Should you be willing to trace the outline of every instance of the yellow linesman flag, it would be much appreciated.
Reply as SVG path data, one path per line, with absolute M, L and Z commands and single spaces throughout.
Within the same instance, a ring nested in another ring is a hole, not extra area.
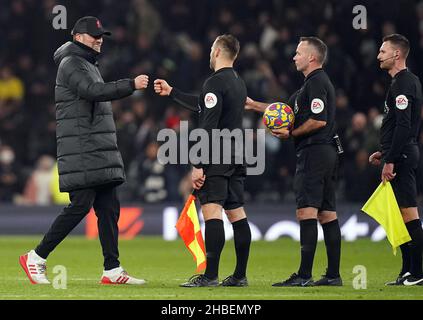
M 206 258 L 204 242 L 202 236 L 195 203 L 195 196 L 191 194 L 187 200 L 179 218 L 176 224 L 177 229 L 186 246 L 193 256 L 196 262 L 197 266 L 196 272 L 198 273 L 206 268 Z
M 396 255 L 396 249 L 401 245 L 412 240 L 405 225 L 390 182 L 383 183 L 383 181 L 365 204 L 361 210 L 373 218 L 382 226 L 386 233 L 387 237 L 393 248 L 394 255 Z

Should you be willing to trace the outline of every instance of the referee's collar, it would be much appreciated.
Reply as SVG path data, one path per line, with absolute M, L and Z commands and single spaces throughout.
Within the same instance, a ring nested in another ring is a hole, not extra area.
M 408 71 L 409 71 L 408 67 L 404 68 L 406 69 L 403 69 L 396 73 L 394 77 L 392 78 L 394 79 L 398 77 L 399 75 Z
M 233 70 L 233 67 L 225 67 L 221 68 L 213 73 L 214 76 L 216 74 L 222 72 L 226 70 Z
M 316 74 L 324 71 L 323 68 L 319 68 L 314 70 L 309 74 L 308 74 L 306 78 L 303 80 L 306 81 Z

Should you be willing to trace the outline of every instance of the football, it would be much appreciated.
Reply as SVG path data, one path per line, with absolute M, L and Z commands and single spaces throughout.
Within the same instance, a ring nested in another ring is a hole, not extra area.
M 291 131 L 294 123 L 294 113 L 291 107 L 286 104 L 282 102 L 276 102 L 269 105 L 265 110 L 263 116 L 263 121 L 265 125 L 268 129 L 275 129 L 286 128 Z

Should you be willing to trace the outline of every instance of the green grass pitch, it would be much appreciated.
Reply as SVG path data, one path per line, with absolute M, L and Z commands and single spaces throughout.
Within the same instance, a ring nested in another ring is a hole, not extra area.
M 318 287 L 300 288 L 274 288 L 271 284 L 287 277 L 298 269 L 299 257 L 299 243 L 288 239 L 282 239 L 272 242 L 252 242 L 248 274 L 250 286 L 245 288 L 183 288 L 177 287 L 194 273 L 195 264 L 190 254 L 181 241 L 167 242 L 157 237 L 142 237 L 132 240 L 120 241 L 120 259 L 123 267 L 132 275 L 147 279 L 147 284 L 143 286 L 103 286 L 98 284 L 102 271 L 102 256 L 99 242 L 81 237 L 67 237 L 48 258 L 48 278 L 53 281 L 53 266 L 64 265 L 67 271 L 67 289 L 55 289 L 51 286 L 31 285 L 18 262 L 18 257 L 36 245 L 41 237 L 10 237 L 2 236 L 0 240 L 0 300 L 9 299 L 17 300 L 28 299 L 76 299 L 80 300 L 99 299 L 198 300 L 218 299 L 223 300 L 250 300 L 273 299 L 282 300 L 305 299 L 347 299 L 356 300 L 379 299 L 423 299 L 423 287 L 385 287 L 384 283 L 395 278 L 401 263 L 400 252 L 394 257 L 387 240 L 376 243 L 364 239 L 349 243 L 342 242 L 342 254 L 341 271 L 344 282 L 344 287 L 326 288 Z M 227 241 L 221 259 L 220 280 L 232 273 L 235 262 L 233 241 Z M 314 280 L 324 273 L 326 266 L 326 256 L 323 242 L 319 242 L 314 265 Z M 355 265 L 363 265 L 367 271 L 367 288 L 358 290 L 353 288 L 353 279 L 358 275 L 352 271 Z

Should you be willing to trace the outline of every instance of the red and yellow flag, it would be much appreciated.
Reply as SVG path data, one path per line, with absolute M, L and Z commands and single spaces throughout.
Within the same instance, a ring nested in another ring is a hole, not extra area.
M 195 204 L 195 196 L 191 194 L 187 200 L 178 220 L 176 224 L 176 228 L 178 231 L 186 246 L 193 256 L 196 262 L 197 266 L 196 272 L 198 273 L 206 268 L 206 259 L 204 242 L 202 236 Z

